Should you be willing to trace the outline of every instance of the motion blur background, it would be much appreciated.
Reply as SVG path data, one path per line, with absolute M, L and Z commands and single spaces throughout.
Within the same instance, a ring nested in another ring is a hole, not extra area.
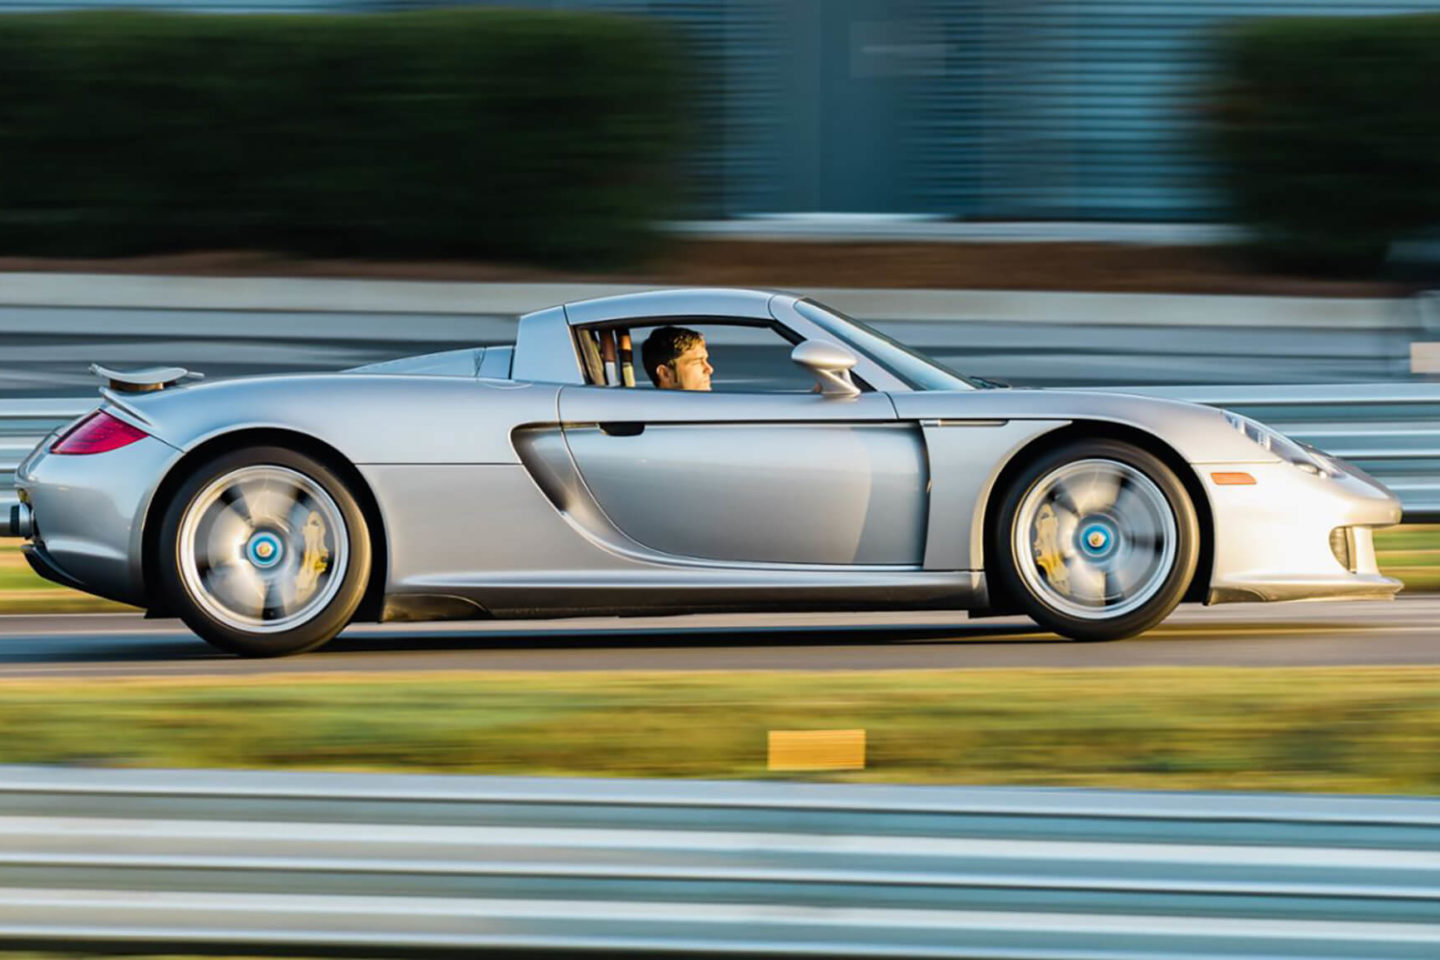
M 21 271 L 382 278 L 538 283 L 529 298 L 478 287 L 446 309 L 499 321 L 447 327 L 414 296 L 378 320 L 364 296 L 251 298 L 214 283 L 205 296 L 115 294 L 74 279 L 47 287 L 0 286 L 0 395 L 62 396 L 87 387 L 84 363 L 176 362 L 215 375 L 337 368 L 420 350 L 507 340 L 515 312 L 592 291 L 544 284 L 722 283 L 814 290 L 896 289 L 894 296 L 837 304 L 964 371 L 1029 385 L 1348 383 L 1435 379 L 1440 310 L 1426 292 L 1440 272 L 1440 83 L 1433 65 L 1440 15 L 1437 3 L 1081 0 L 790 0 L 405 3 L 358 0 L 160 0 L 151 3 L 0 0 L 0 13 L 47 12 L 0 21 L 0 268 Z M 250 337 L 247 304 L 279 310 L 300 302 L 332 308 Z M 1003 296 L 919 300 L 898 290 L 1007 290 Z M 1153 298 L 1020 297 L 1017 291 L 1155 294 Z
M 488 65 L 490 49 L 477 43 L 429 76 L 432 86 L 456 88 L 478 70 L 505 84 L 510 98 L 560 93 L 518 129 L 490 130 L 492 151 L 538 127 L 560 136 L 571 120 L 566 103 L 597 95 L 579 83 L 583 64 L 553 56 L 570 45 L 610 47 L 642 35 L 652 44 L 606 80 L 620 88 L 640 70 L 655 81 L 642 101 L 607 104 L 612 114 L 683 122 L 686 129 L 647 130 L 665 141 L 643 145 L 677 191 L 673 216 L 718 219 L 787 213 L 846 212 L 947 219 L 1226 222 L 1246 213 L 1223 182 L 1226 169 L 1266 174 L 1249 145 L 1217 143 L 1211 124 L 1273 126 L 1270 161 L 1361 179 L 1386 193 L 1428 189 L 1421 176 L 1432 139 L 1430 59 L 1435 20 L 1393 18 L 1440 9 L 1434 2 L 1367 0 L 729 0 L 514 0 L 504 3 L 361 0 L 4 0 L 0 12 L 136 8 L 223 13 L 352 13 L 409 10 L 526 11 L 550 36 L 506 53 L 503 72 Z M 297 73 L 315 45 L 340 43 L 347 29 L 335 21 L 269 23 L 248 38 L 252 48 L 288 35 Z M 70 37 L 208 31 L 90 19 L 59 27 Z M 327 90 L 351 102 L 375 90 L 413 85 L 415 77 L 375 77 L 377 59 L 365 85 L 343 89 L 332 72 Z M 1382 199 L 1355 200 L 1332 184 L 1333 223 Z M 188 99 L 218 122 L 238 104 L 234 93 L 223 100 Z M 90 59 L 89 82 L 121 82 L 113 61 Z M 257 81 L 227 57 L 237 87 Z M 1347 156 L 1306 155 L 1321 140 Z M 629 31 L 594 16 L 623 15 L 634 23 Z M 152 79 L 188 87 L 154 63 Z M 444 106 L 414 102 L 410 109 L 442 114 Z M 1372 224 L 1364 217 L 1345 224 L 1351 232 Z M 656 58 L 668 61 L 663 81 L 654 72 Z M 382 30 L 394 39 L 404 30 L 394 21 Z M 152 100 L 132 102 L 137 112 L 159 106 Z M 209 64 L 203 75 L 223 74 L 225 64 Z M 1177 230 L 1176 238 L 1217 234 Z
M 123 368 L 176 363 L 213 377 L 343 368 L 416 353 L 511 341 L 519 313 L 570 299 L 670 283 L 778 287 L 814 295 L 965 372 L 1027 386 L 1123 387 L 1188 397 L 1253 414 L 1384 477 L 1415 521 L 1440 519 L 1440 3 L 1327 0 L 584 0 L 428 3 L 369 0 L 0 0 L 0 502 L 9 495 L 14 464 L 55 425 L 94 405 L 90 362 Z M 907 793 L 892 787 L 685 785 L 376 778 L 394 772 L 1440 794 L 1440 601 L 1187 611 L 1143 640 L 1098 648 L 1060 644 L 1023 623 L 752 621 L 706 627 L 538 624 L 521 633 L 363 628 L 303 659 L 260 664 L 214 659 L 194 636 L 39 581 L 11 546 L 0 546 L 0 614 L 0 634 L 0 765 L 0 790 L 0 946 L 266 950 L 408 950 L 437 929 L 451 948 L 522 944 L 690 950 L 701 928 L 749 951 L 1052 957 L 1286 956 L 1425 959 L 1437 956 L 1436 801 L 1177 797 L 1044 791 Z M 1440 530 L 1418 522 L 1379 535 L 1382 566 L 1418 595 L 1440 589 Z M 837 734 L 849 759 L 780 770 L 767 761 L 768 735 Z M 174 768 L 252 768 L 257 774 L 174 773 Z M 275 770 L 366 771 L 331 780 Z M 828 912 L 885 905 L 886 918 Z

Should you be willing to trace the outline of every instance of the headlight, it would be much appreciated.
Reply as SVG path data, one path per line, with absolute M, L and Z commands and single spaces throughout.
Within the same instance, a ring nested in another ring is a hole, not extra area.
M 1313 475 L 1334 478 L 1340 474 L 1331 460 L 1320 452 L 1309 449 L 1274 430 L 1252 419 L 1226 410 L 1225 416 L 1230 425 L 1253 442 L 1280 458 Z

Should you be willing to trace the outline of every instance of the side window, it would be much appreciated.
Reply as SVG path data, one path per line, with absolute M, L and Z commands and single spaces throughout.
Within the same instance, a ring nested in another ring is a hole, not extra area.
M 815 385 L 814 377 L 790 359 L 794 344 L 772 327 L 756 327 L 700 324 L 693 328 L 704 336 L 712 369 L 711 388 L 713 392 L 789 392 L 800 393 L 809 392 Z
M 775 326 L 719 322 L 712 320 L 677 318 L 673 321 L 651 322 L 629 326 L 601 325 L 576 331 L 579 348 L 588 383 L 651 389 L 656 388 L 644 364 L 645 343 L 659 330 L 676 327 L 701 335 L 701 354 L 708 358 L 710 391 L 738 393 L 808 393 L 816 386 L 813 376 L 789 359 L 794 343 Z M 693 348 L 691 338 L 684 337 L 688 352 Z M 662 332 L 655 342 L 665 342 L 666 332 Z

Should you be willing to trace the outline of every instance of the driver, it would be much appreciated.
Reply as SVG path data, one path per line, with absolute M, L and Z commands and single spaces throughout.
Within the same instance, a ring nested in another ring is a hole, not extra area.
M 703 335 L 693 330 L 671 325 L 654 329 L 645 340 L 641 348 L 643 366 L 655 386 L 660 389 L 674 389 L 698 391 L 710 391 L 713 371 Z

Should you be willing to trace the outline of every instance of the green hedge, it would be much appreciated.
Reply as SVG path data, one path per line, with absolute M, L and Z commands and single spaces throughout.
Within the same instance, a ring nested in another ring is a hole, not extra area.
M 1225 185 L 1239 220 L 1254 230 L 1258 248 L 1273 262 L 1312 269 L 1364 273 L 1378 268 L 1391 242 L 1440 223 L 1440 24 L 1440 15 L 1420 16 L 1289 18 L 1252 22 L 1228 34 L 1221 42 L 1221 87 L 1215 105 L 1214 140 Z
M 263 249 L 315 255 L 478 257 L 598 265 L 631 260 L 652 242 L 652 222 L 671 214 L 679 101 L 667 39 L 645 22 L 604 16 L 474 9 L 389 15 L 281 16 L 170 15 L 126 12 L 0 17 L 0 253 L 65 256 L 117 256 L 169 250 Z

